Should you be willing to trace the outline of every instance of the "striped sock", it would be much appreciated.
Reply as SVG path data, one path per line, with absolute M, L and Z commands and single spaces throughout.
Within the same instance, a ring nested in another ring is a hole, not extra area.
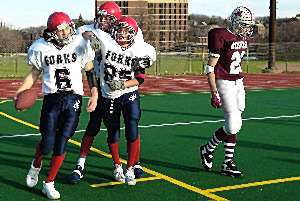
M 208 142 L 205 146 L 205 150 L 208 154 L 212 154 L 218 145 L 225 139 L 226 135 L 226 134 L 223 129 L 222 127 L 218 129 L 213 136 Z
M 236 144 L 237 138 L 235 134 L 231 134 L 233 135 L 228 135 L 226 139 L 224 141 L 224 148 L 225 156 L 224 163 L 228 162 L 229 161 L 233 160 L 234 156 L 234 149 Z

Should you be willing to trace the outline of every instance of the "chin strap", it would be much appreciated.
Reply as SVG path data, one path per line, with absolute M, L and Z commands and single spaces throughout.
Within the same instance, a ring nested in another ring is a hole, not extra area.
M 60 44 L 57 40 L 57 38 L 54 33 L 50 31 L 47 29 L 45 29 L 43 33 L 43 37 L 45 41 L 52 43 L 56 48 L 60 49 L 65 45 Z
M 56 35 L 57 34 L 55 34 L 51 31 L 50 31 L 47 29 L 45 29 L 43 33 L 43 39 L 44 37 L 45 41 L 50 42 L 57 48 L 60 49 L 66 45 L 70 43 L 71 42 L 67 42 L 65 45 L 63 42 L 59 42 L 59 40 Z M 73 30 L 70 37 L 68 40 L 73 40 L 70 38 L 74 37 L 75 32 Z

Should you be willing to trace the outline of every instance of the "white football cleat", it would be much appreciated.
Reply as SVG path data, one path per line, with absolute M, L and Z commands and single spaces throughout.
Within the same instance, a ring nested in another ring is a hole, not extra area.
M 60 193 L 55 189 L 54 184 L 54 180 L 53 182 L 45 183 L 45 181 L 43 181 L 43 187 L 42 191 L 44 195 L 45 194 L 48 198 L 53 200 L 60 199 Z
M 114 166 L 115 168 L 113 172 L 114 181 L 115 180 L 121 182 L 125 182 L 125 178 L 122 166 L 122 164 L 118 165 L 120 164 L 115 164 Z
M 136 185 L 136 183 L 134 171 L 133 167 L 129 167 L 127 170 L 126 174 L 125 175 L 125 182 L 129 185 Z
M 28 173 L 26 177 L 26 182 L 27 186 L 31 188 L 35 186 L 36 186 L 37 182 L 38 184 L 38 179 L 39 173 L 41 169 L 41 166 L 40 168 L 36 168 L 33 166 L 33 162 L 32 160 L 31 166 Z

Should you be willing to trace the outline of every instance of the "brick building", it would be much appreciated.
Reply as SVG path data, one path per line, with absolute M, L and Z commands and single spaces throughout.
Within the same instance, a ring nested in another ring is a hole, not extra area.
M 188 0 L 128 0 L 126 1 L 114 1 L 121 7 L 123 15 L 128 15 L 135 18 L 143 32 L 145 40 L 153 45 L 158 49 L 162 51 L 166 50 L 170 51 L 185 43 L 187 38 L 188 26 Z M 108 0 L 95 0 L 95 6 L 97 7 Z

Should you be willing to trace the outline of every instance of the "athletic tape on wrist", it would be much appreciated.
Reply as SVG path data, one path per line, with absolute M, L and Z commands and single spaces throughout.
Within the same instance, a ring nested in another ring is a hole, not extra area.
M 208 73 L 214 72 L 214 67 L 211 66 L 207 64 L 205 66 L 205 71 L 204 69 L 205 74 L 210 74 Z

